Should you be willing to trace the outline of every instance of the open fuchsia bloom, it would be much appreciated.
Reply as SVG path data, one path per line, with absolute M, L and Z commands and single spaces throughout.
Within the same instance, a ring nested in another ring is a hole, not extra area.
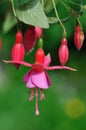
M 74 43 L 77 49 L 80 50 L 83 44 L 84 40 L 84 35 L 83 31 L 82 31 L 80 26 L 78 25 L 76 28 L 74 35 Z
M 32 93 L 31 91 L 29 99 L 31 101 L 33 99 L 34 95 L 37 97 L 36 98 L 36 109 L 35 114 L 38 115 L 39 115 L 38 102 L 38 89 L 40 89 L 40 98 L 41 100 L 45 99 L 45 96 L 43 91 L 44 89 L 48 89 L 51 83 L 50 79 L 46 71 L 46 70 L 65 69 L 76 71 L 75 69 L 65 66 L 49 66 L 49 65 L 51 61 L 51 59 L 50 54 L 49 54 L 45 56 L 45 54 L 42 48 L 38 48 L 38 49 L 35 55 L 35 62 L 36 63 L 32 64 L 22 61 L 16 61 L 18 60 L 12 61 L 3 61 L 6 63 L 17 63 L 28 67 L 32 67 L 30 68 L 32 69 L 25 74 L 23 79 L 26 84 L 26 87 L 32 89 Z M 35 94 L 34 94 L 34 89 L 36 89 L 36 90 Z
M 15 61 L 15 60 L 18 61 L 23 61 L 24 59 L 25 52 L 24 47 L 22 43 L 22 41 L 23 37 L 21 32 L 19 30 L 16 35 L 16 38 L 15 43 L 12 49 L 11 56 L 12 56 L 12 60 Z M 15 63 L 14 66 L 18 69 L 20 65 L 20 64 Z

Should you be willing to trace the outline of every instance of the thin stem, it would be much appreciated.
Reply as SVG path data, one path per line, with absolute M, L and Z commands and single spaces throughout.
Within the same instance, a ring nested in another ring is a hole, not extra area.
M 12 6 L 13 12 L 15 17 L 17 17 L 16 14 L 14 4 L 14 0 L 12 0 Z
M 18 19 L 16 13 L 14 5 L 14 0 L 12 0 L 12 6 L 13 12 L 17 22 L 17 31 L 20 30 L 21 30 L 21 24 Z
M 57 19 L 61 25 L 63 30 L 63 34 L 65 38 L 66 36 L 66 30 L 63 24 L 60 19 L 56 8 L 55 2 L 56 1 L 52 0 L 53 5 Z
M 76 17 L 76 19 L 81 28 L 82 31 L 82 26 L 80 21 L 78 17 Z

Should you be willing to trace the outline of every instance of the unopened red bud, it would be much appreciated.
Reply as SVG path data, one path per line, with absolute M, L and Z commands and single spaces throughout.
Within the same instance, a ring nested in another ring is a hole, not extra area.
M 33 49 L 36 43 L 37 39 L 35 31 L 35 27 L 33 26 L 29 26 L 29 27 L 25 33 L 24 36 L 24 42 L 25 52 L 28 53 Z
M 67 42 L 66 38 L 63 38 L 59 49 L 59 59 L 62 66 L 64 66 L 66 63 L 69 57 L 69 53 L 68 49 Z
M 76 33 L 77 31 L 78 33 L 81 29 L 79 25 L 75 28 Z
M 22 36 L 21 38 L 22 34 L 21 36 L 22 33 L 18 32 L 16 35 L 16 42 L 13 47 L 12 50 L 11 54 L 13 62 L 14 61 L 23 61 L 24 59 L 25 52 L 24 47 L 21 41 L 22 41 Z M 18 63 L 14 64 L 14 66 L 18 69 L 20 65 L 21 64 L 16 64 Z
M 77 49 L 80 50 L 83 44 L 84 40 L 84 34 L 82 30 L 81 31 L 80 26 L 77 26 L 75 30 L 76 30 L 74 34 L 74 43 Z
M 23 36 L 21 31 L 18 31 L 16 34 L 15 42 L 18 43 L 22 43 Z
M 41 38 L 42 36 L 42 30 L 43 32 L 42 28 L 38 27 L 35 27 L 35 31 L 36 35 L 37 38 Z
M 35 61 L 40 64 L 44 64 L 45 53 L 44 52 L 42 48 L 38 48 L 38 49 L 35 55 Z

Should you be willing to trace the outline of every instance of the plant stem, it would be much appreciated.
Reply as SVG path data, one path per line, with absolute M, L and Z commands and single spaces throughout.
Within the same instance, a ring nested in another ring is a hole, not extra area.
M 83 30 L 82 27 L 81 23 L 78 17 L 76 17 L 76 19 L 81 28 L 81 30 Z
M 16 16 L 16 14 L 14 4 L 14 0 L 12 0 L 12 7 L 15 18 Z
M 66 30 L 63 24 L 60 19 L 56 8 L 55 2 L 56 1 L 52 0 L 53 5 L 57 19 L 61 25 L 61 26 L 63 30 L 63 36 L 66 37 Z

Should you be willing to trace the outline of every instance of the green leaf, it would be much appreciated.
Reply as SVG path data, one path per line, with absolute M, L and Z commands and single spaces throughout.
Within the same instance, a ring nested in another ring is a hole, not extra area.
M 57 18 L 53 17 L 48 17 L 48 21 L 51 25 L 52 24 L 59 22 L 57 20 Z
M 12 13 L 9 12 L 7 15 L 2 27 L 3 28 L 3 32 L 6 33 L 10 31 L 16 24 L 17 22 L 15 18 Z
M 35 2 L 32 1 L 27 4 L 26 4 L 20 8 L 16 8 L 16 14 L 20 21 L 24 22 L 25 24 L 29 24 L 35 26 L 41 27 L 44 28 L 48 28 L 49 26 L 47 18 L 45 14 L 41 5 L 40 1 L 36 0 L 33 1 Z
M 18 7 L 24 4 L 26 4 L 32 0 L 14 0 L 15 7 Z
M 82 9 L 82 7 L 81 7 L 83 3 L 83 0 L 68 0 L 70 7 L 77 12 L 80 12 Z

